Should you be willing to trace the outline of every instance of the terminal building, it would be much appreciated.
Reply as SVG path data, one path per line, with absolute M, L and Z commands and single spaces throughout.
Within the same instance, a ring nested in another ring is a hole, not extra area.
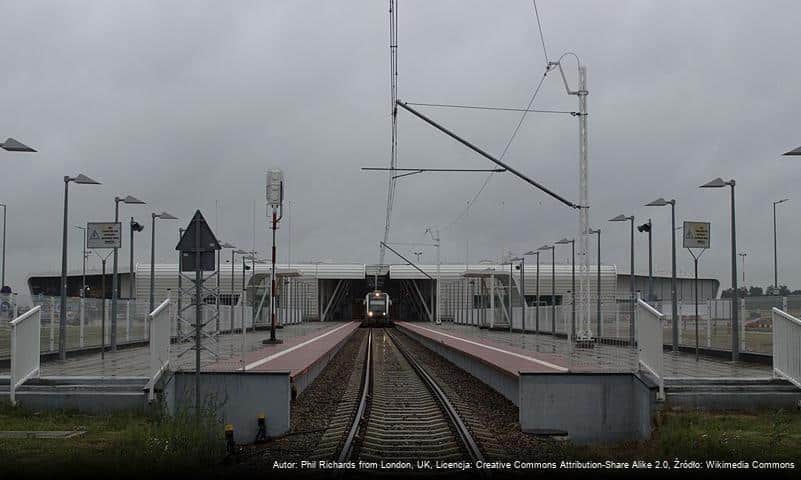
M 390 294 L 396 318 L 425 320 L 431 318 L 431 306 L 436 294 L 437 265 L 384 265 L 315 263 L 277 264 L 276 269 L 278 303 L 304 304 L 305 320 L 333 320 L 358 319 L 363 313 L 362 303 L 365 295 L 376 287 Z M 475 305 L 492 303 L 521 305 L 521 283 L 525 283 L 523 295 L 527 305 L 562 305 L 570 302 L 572 297 L 572 265 L 557 264 L 553 272 L 550 264 L 541 263 L 538 276 L 536 267 L 528 263 L 525 267 L 525 281 L 521 282 L 519 266 L 510 264 L 443 264 L 439 266 L 441 305 L 456 297 L 472 298 Z M 218 302 L 222 305 L 250 305 L 264 296 L 270 286 L 270 265 L 259 263 L 221 265 L 219 276 L 213 275 L 205 287 L 214 290 L 219 289 L 219 301 L 209 292 L 205 303 Z M 137 264 L 132 275 L 127 266 L 119 270 L 119 299 L 136 299 L 137 311 L 142 312 L 149 308 L 150 286 L 153 282 L 155 302 L 176 296 L 179 288 L 178 264 L 156 264 L 152 280 L 150 264 Z M 593 299 L 599 294 L 604 302 L 627 300 L 630 289 L 630 276 L 611 265 L 601 265 L 599 290 L 597 267 L 590 266 L 590 289 Z M 103 274 L 91 269 L 85 276 L 80 272 L 70 272 L 67 279 L 67 293 L 69 297 L 79 297 L 85 280 L 87 298 L 103 297 Z M 60 273 L 31 274 L 28 279 L 29 292 L 34 300 L 60 295 Z M 671 276 L 653 276 L 652 300 L 662 302 L 671 300 Z M 718 299 L 720 283 L 716 278 L 699 279 L 699 300 Z M 681 277 L 677 279 L 678 301 L 690 302 L 693 298 L 693 278 Z M 636 274 L 635 288 L 644 298 L 648 297 L 649 279 L 647 275 Z M 106 271 L 105 298 L 111 298 L 112 275 Z M 185 277 L 184 289 L 190 284 L 189 277 Z

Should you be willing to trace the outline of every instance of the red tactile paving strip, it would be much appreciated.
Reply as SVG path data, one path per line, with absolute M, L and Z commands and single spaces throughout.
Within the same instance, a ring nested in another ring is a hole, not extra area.
M 516 376 L 520 373 L 567 373 L 568 369 L 565 361 L 561 356 L 533 352 L 505 345 L 498 344 L 489 340 L 466 336 L 458 335 L 452 332 L 446 332 L 413 323 L 396 321 L 395 325 L 410 331 L 465 354 L 493 367 Z
M 313 332 L 307 335 L 287 339 L 284 343 L 275 345 L 266 345 L 259 350 L 245 354 L 245 370 L 249 372 L 290 372 L 290 377 L 294 377 L 298 374 L 305 371 L 336 345 L 348 338 L 359 326 L 360 322 L 355 321 L 346 323 L 337 323 L 327 328 Z M 242 366 L 238 356 L 208 366 L 203 370 L 219 372 L 241 370 Z

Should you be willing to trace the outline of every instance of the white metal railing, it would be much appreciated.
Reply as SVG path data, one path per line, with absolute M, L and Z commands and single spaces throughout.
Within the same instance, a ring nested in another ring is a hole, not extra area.
M 801 388 L 801 320 L 775 307 L 772 310 L 773 342 L 773 368 L 774 374 L 787 380 Z
M 11 327 L 10 348 L 10 400 L 12 405 L 16 404 L 15 397 L 16 389 L 30 378 L 38 376 L 40 365 L 41 307 L 37 306 L 10 322 Z
M 155 385 L 163 373 L 169 368 L 170 360 L 171 326 L 172 310 L 170 298 L 168 298 L 161 303 L 155 310 L 148 315 L 148 320 L 150 336 L 149 346 L 150 374 L 151 378 L 146 387 L 148 390 L 148 398 L 151 402 L 155 397 Z
M 664 399 L 663 343 L 663 331 L 662 324 L 664 315 L 643 300 L 638 298 L 635 310 L 636 334 L 640 367 L 645 369 L 656 377 L 659 384 L 659 398 Z

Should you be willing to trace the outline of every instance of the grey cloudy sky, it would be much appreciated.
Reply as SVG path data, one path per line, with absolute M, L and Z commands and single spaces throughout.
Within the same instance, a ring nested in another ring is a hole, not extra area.
M 56 1 L 0 1 L 0 49 L 4 82 L 1 92 L 0 135 L 16 138 L 41 150 L 33 156 L 0 152 L 5 176 L 0 201 L 9 203 L 8 276 L 14 289 L 21 290 L 30 271 L 59 270 L 63 176 L 82 172 L 103 182 L 103 187 L 72 186 L 70 225 L 113 219 L 114 195 L 131 194 L 146 200 L 149 206 L 123 206 L 121 217 L 147 221 L 147 231 L 138 235 L 137 260 L 148 262 L 150 211 L 168 210 L 183 220 L 160 225 L 158 260 L 173 261 L 176 232 L 198 207 L 215 227 L 220 238 L 246 248 L 253 245 L 253 204 L 256 212 L 256 249 L 268 252 L 263 199 L 265 169 L 283 168 L 292 209 L 292 259 L 375 262 L 384 222 L 386 175 L 359 171 L 359 167 L 388 165 L 390 115 L 387 1 L 250 1 L 224 2 L 170 1 L 60 2 Z M 794 1 L 538 1 L 549 56 L 574 50 L 588 66 L 591 224 L 604 230 L 604 261 L 628 270 L 627 226 L 605 222 L 619 212 L 654 219 L 655 270 L 669 272 L 669 210 L 640 206 L 656 197 L 677 198 L 679 219 L 712 221 L 712 250 L 703 257 L 701 273 L 729 284 L 728 197 L 724 190 L 699 190 L 697 186 L 716 176 L 738 180 L 739 250 L 746 252 L 746 283 L 768 284 L 772 279 L 771 201 L 787 196 L 792 201 L 780 207 L 781 282 L 800 289 L 801 262 L 795 252 L 801 229 L 795 218 L 801 198 L 793 193 L 801 173 L 801 162 L 779 156 L 800 143 L 797 112 L 801 110 L 798 19 L 801 5 Z M 545 67 L 531 1 L 446 1 L 400 0 L 399 95 L 404 101 L 524 107 Z M 443 260 L 463 263 L 468 238 L 470 260 L 495 259 L 508 249 L 518 253 L 575 233 L 576 214 L 508 174 L 496 175 L 465 218 L 453 223 L 485 179 L 484 174 L 426 175 L 399 180 L 391 238 L 397 241 L 423 241 L 426 224 L 442 226 Z M 577 202 L 577 120 L 570 116 L 530 114 L 505 158 L 509 163 Z M 489 163 L 405 113 L 399 113 L 399 166 L 485 168 Z M 500 154 L 519 117 L 517 113 L 426 109 L 433 117 L 493 153 Z M 536 107 L 576 110 L 576 98 L 566 96 L 557 75 L 549 75 L 536 101 Z M 70 230 L 70 269 L 79 267 L 81 231 Z M 637 234 L 638 271 L 647 265 L 645 235 Z M 679 253 L 681 272 L 690 273 L 689 254 Z M 288 228 L 280 233 L 285 247 Z M 557 253 L 565 261 L 567 247 Z

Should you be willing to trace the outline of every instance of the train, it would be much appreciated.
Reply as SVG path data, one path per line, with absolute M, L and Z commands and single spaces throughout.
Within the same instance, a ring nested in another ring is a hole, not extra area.
M 375 290 L 366 294 L 364 304 L 366 310 L 364 324 L 369 327 L 378 327 L 387 326 L 391 323 L 390 316 L 390 311 L 391 301 L 388 294 L 379 290 Z

